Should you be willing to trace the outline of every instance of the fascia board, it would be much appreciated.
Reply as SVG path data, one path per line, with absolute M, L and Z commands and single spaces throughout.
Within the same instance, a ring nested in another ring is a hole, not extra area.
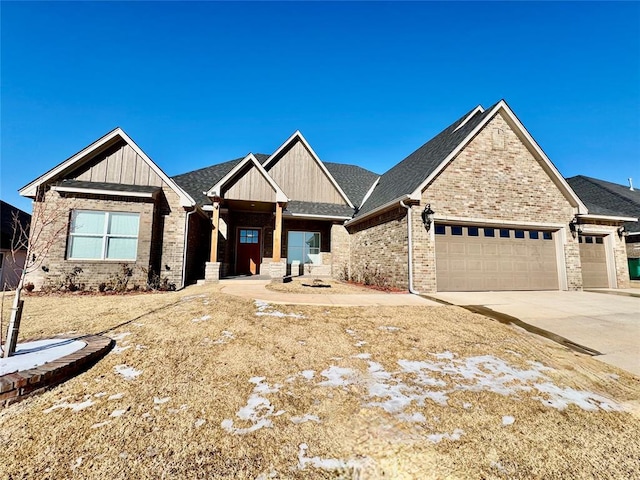
M 456 131 L 463 127 L 474 116 L 478 113 L 482 113 L 484 112 L 484 108 L 480 105 L 478 105 L 465 119 L 465 120 L 458 125 L 454 131 Z
M 385 211 L 391 208 L 396 204 L 400 205 L 399 204 L 400 201 L 411 200 L 408 195 L 404 195 L 399 197 L 376 208 L 365 214 L 361 217 L 356 217 L 345 223 L 345 226 L 348 226 L 356 224 L 370 217 Z
M 265 170 L 271 165 L 283 150 L 297 139 L 299 139 L 308 150 L 314 160 L 343 198 L 351 208 L 355 208 L 353 204 L 346 194 L 342 189 L 335 179 L 330 173 L 324 164 L 299 130 L 297 130 L 262 164 Z
M 365 204 L 366 200 L 370 197 L 373 192 L 375 188 L 378 184 L 381 178 L 382 177 L 378 177 L 374 183 L 372 185 L 363 198 L 360 207 L 361 209 Z
M 50 188 L 54 191 L 73 193 L 80 193 L 97 195 L 120 196 L 130 197 L 147 198 L 152 198 L 157 194 L 152 192 L 142 192 L 122 191 L 102 189 L 85 188 L 79 187 L 55 186 L 55 185 Z
M 619 216 L 609 215 L 585 214 L 579 214 L 577 218 L 588 220 L 598 220 L 620 222 L 634 222 L 638 221 L 638 218 L 632 217 Z

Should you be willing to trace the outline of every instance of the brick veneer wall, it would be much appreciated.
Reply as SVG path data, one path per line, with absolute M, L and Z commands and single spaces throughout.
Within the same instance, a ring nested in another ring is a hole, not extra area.
M 338 279 L 348 279 L 350 275 L 350 240 L 348 231 L 342 224 L 333 224 L 330 231 L 331 249 L 331 277 Z
M 44 195 L 44 205 L 34 202 L 34 214 L 32 222 L 37 225 L 41 220 L 38 213 L 44 207 L 48 215 L 55 211 L 55 221 L 42 231 L 38 242 L 34 243 L 34 251 L 38 252 L 57 230 L 61 232 L 49 249 L 39 268 L 27 274 L 26 282 L 32 282 L 38 290 L 48 283 L 53 283 L 60 279 L 77 267 L 83 269 L 77 278 L 77 284 L 84 284 L 86 288 L 95 289 L 102 283 L 122 274 L 123 264 L 133 270 L 129 285 L 145 286 L 147 281 L 147 270 L 151 268 L 156 270 L 161 269 L 160 273 L 178 286 L 181 285 L 185 211 L 179 204 L 179 199 L 173 191 L 165 187 L 159 199 L 157 208 L 152 200 L 132 197 L 94 196 L 75 194 L 62 194 L 48 189 Z M 140 220 L 136 261 L 75 260 L 67 258 L 68 235 L 71 211 L 75 209 L 139 213 Z M 39 231 L 37 226 L 31 229 L 31 233 Z M 165 264 L 169 266 L 169 270 L 164 269 Z M 46 273 L 41 267 L 47 268 Z
M 408 258 L 407 215 L 405 209 L 399 206 L 391 210 L 372 217 L 357 224 L 347 227 L 350 234 L 350 264 L 351 276 L 357 279 L 365 269 L 372 271 L 378 270 L 381 276 L 385 278 L 389 285 L 399 288 L 408 288 Z
M 437 217 L 452 217 L 514 222 L 551 223 L 564 225 L 566 241 L 564 248 L 569 289 L 580 289 L 582 283 L 577 241 L 570 234 L 568 225 L 574 216 L 575 210 L 503 117 L 498 113 L 433 181 L 422 193 L 421 205 L 430 204 Z M 418 290 L 426 292 L 435 292 L 435 252 L 432 235 L 428 235 L 421 223 L 418 211 L 414 216 L 414 265 L 415 285 Z

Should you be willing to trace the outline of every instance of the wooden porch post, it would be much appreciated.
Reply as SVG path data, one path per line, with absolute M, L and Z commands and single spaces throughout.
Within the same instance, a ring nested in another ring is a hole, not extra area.
M 212 224 L 211 239 L 210 262 L 217 262 L 218 241 L 219 225 L 220 206 L 220 202 L 214 202 L 213 207 Z
M 282 227 L 282 205 L 280 202 L 276 202 L 276 209 L 275 226 L 273 234 L 273 262 L 280 262 L 281 258 L 281 249 Z

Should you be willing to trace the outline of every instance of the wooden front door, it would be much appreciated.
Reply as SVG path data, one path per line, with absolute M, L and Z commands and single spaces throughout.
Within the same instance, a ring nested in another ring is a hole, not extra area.
M 239 228 L 238 231 L 236 246 L 236 274 L 247 274 L 254 275 L 259 274 L 259 270 L 261 261 L 260 229 Z

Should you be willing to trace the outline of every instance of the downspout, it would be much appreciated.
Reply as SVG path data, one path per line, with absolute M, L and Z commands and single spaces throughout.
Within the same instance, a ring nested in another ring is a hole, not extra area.
M 183 258 L 182 278 L 181 285 L 181 289 L 185 288 L 186 280 L 187 256 L 189 225 L 190 215 L 197 211 L 197 207 L 194 207 L 192 211 L 187 212 L 185 219 L 184 245 Z
M 406 205 L 402 200 L 399 203 L 401 207 L 407 209 L 407 220 L 408 224 L 407 228 L 408 236 L 408 288 L 410 293 L 415 295 L 419 295 L 419 292 L 414 289 L 413 284 L 413 266 L 412 235 L 412 211 L 411 206 Z

